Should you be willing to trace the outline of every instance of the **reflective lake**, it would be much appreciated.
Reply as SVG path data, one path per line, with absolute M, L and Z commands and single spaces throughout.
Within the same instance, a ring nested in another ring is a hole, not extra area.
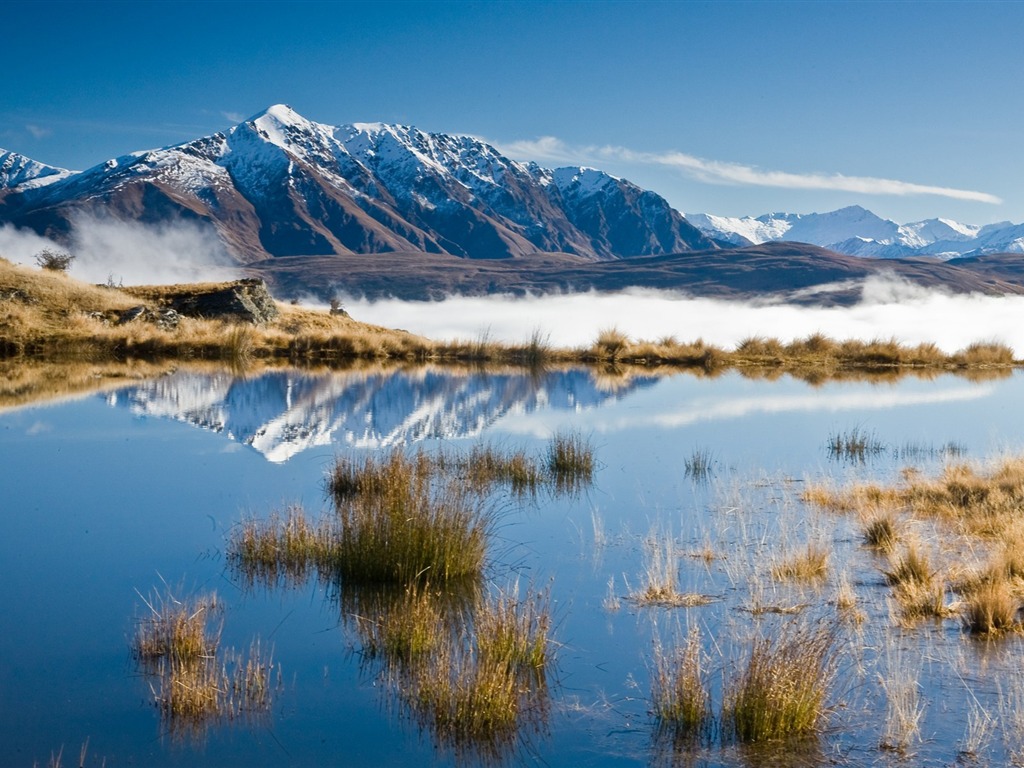
M 903 627 L 894 619 L 881 557 L 862 547 L 857 517 L 816 510 L 800 500 L 807 484 L 872 478 L 895 482 L 906 465 L 934 475 L 949 458 L 982 461 L 1024 449 L 1024 379 L 1020 375 L 975 382 L 953 376 L 825 383 L 687 375 L 599 375 L 587 370 L 467 372 L 430 369 L 319 373 L 283 370 L 251 375 L 183 371 L 96 394 L 0 411 L 0 485 L 3 489 L 0 600 L 0 765 L 44 765 L 63 748 L 63 764 L 73 764 L 87 742 L 86 765 L 388 765 L 497 762 L 557 765 L 633 765 L 664 761 L 690 765 L 953 764 L 973 750 L 981 764 L 1006 764 L 1023 742 L 1024 668 L 1017 634 L 987 642 L 970 638 L 956 617 Z M 248 588 L 229 565 L 224 549 L 238 521 L 299 505 L 313 515 L 330 513 L 324 478 L 338 456 L 376 455 L 396 446 L 462 450 L 484 442 L 543 455 L 552 434 L 578 431 L 593 445 L 598 468 L 591 485 L 576 493 L 517 498 L 500 490 L 490 499 L 497 521 L 488 551 L 486 581 L 499 590 L 516 584 L 550 590 L 555 645 L 544 705 L 497 754 L 461 753 L 404 709 L 392 682 L 372 663 L 333 588 L 315 579 L 276 588 Z M 820 738 L 781 753 L 744 750 L 720 736 L 675 750 L 658 738 L 650 702 L 655 637 L 669 647 L 693 625 L 702 630 L 713 710 L 721 709 L 722 688 L 756 632 L 770 636 L 790 621 L 833 620 L 837 590 L 846 579 L 857 595 L 859 620 L 838 620 L 837 676 L 829 695 L 830 714 Z M 174 730 L 154 702 L 154 683 L 131 657 L 132 639 L 154 591 L 179 596 L 215 592 L 223 605 L 221 646 L 247 650 L 254 638 L 273 650 L 274 683 L 267 715 L 224 719 L 185 733 Z M 712 598 L 708 605 L 685 608 L 642 606 L 627 597 L 644 584 L 652 536 L 669 547 L 681 589 Z M 770 578 L 783 555 L 813 540 L 830 546 L 829 575 L 821 586 L 799 586 Z M 909 675 L 919 696 L 921 723 L 902 754 L 880 747 L 893 720 L 893 680 Z M 985 545 L 915 523 L 915 533 L 944 556 L 943 568 L 983 562 Z M 829 453 L 831 435 L 867 434 L 871 448 L 860 457 Z

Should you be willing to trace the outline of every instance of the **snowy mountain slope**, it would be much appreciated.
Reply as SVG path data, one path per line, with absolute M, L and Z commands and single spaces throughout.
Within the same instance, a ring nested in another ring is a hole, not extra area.
M 968 254 L 1024 251 L 1024 225 L 1014 225 L 1008 222 L 980 227 L 940 218 L 900 225 L 890 220 L 881 218 L 858 205 L 826 213 L 799 214 L 773 213 L 756 217 L 731 218 L 702 214 L 688 214 L 687 219 L 707 235 L 721 242 L 742 246 L 781 240 L 810 243 L 842 254 L 876 258 L 900 258 L 912 256 L 931 256 L 946 259 Z
M 73 173 L 67 170 L 37 162 L 17 153 L 8 151 L 0 148 L 0 190 L 18 187 L 25 189 L 43 186 L 61 180 Z
M 14 187 L 0 205 L 0 224 L 6 221 L 58 238 L 68 235 L 75 217 L 84 212 L 125 220 L 157 221 L 188 219 L 211 222 L 240 263 L 281 256 L 398 252 L 427 252 L 481 259 L 517 257 L 540 252 L 564 252 L 596 261 L 716 247 L 660 197 L 600 171 L 575 168 L 557 172 L 510 160 L 485 143 L 471 137 L 429 133 L 405 126 L 363 124 L 335 127 L 311 122 L 284 105 L 277 105 L 223 132 L 177 146 L 125 155 L 77 174 L 61 176 L 43 188 Z

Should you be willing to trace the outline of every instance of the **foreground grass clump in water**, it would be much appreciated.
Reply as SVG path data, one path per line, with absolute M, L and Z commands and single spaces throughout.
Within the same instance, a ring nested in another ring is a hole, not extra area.
M 712 600 L 702 594 L 681 592 L 678 587 L 678 559 L 674 540 L 669 533 L 654 528 L 644 542 L 645 554 L 641 588 L 629 594 L 627 598 L 642 606 L 689 607 L 707 605 Z
M 1000 579 L 992 579 L 983 583 L 966 598 L 963 614 L 964 624 L 971 633 L 980 635 L 993 636 L 1019 627 L 1018 615 L 1021 605 L 1020 600 L 1014 596 L 1007 581 Z
M 351 614 L 363 643 L 364 652 L 372 659 L 383 659 L 387 664 L 411 667 L 419 663 L 438 647 L 447 629 L 445 613 L 442 606 L 442 595 L 428 583 L 420 584 L 415 583 L 404 586 L 398 595 L 376 594 L 373 607 L 363 604 L 357 613 Z
M 714 457 L 711 451 L 707 449 L 695 448 L 692 452 L 690 456 L 684 459 L 684 465 L 685 475 L 695 480 L 705 480 L 712 474 L 714 465 Z
M 661 732 L 670 734 L 673 742 L 695 742 L 710 733 L 713 719 L 710 708 L 710 698 L 704 666 L 705 662 L 700 629 L 692 627 L 684 645 L 667 651 L 656 641 L 654 653 L 654 668 L 652 676 L 652 700 L 654 715 Z
M 595 466 L 593 446 L 578 432 L 561 432 L 554 435 L 549 443 L 547 467 L 558 488 L 577 488 L 592 481 Z
M 810 583 L 822 582 L 828 576 L 829 549 L 820 542 L 809 542 L 804 550 L 797 552 L 774 566 L 771 570 L 772 577 L 779 581 L 794 581 Z
M 449 478 L 434 482 L 430 461 L 422 453 L 411 459 L 401 450 L 395 449 L 382 461 L 367 459 L 362 471 L 349 475 L 355 481 L 339 484 L 337 467 L 330 482 L 336 505 L 338 528 L 332 547 L 332 563 L 341 577 L 360 583 L 388 583 L 405 584 L 418 580 L 428 580 L 439 586 L 451 580 L 480 575 L 493 518 L 480 499 Z M 353 486 L 359 490 L 354 496 L 350 490 Z
M 724 729 L 742 743 L 758 743 L 812 736 L 819 730 L 826 713 L 825 700 L 835 673 L 835 631 L 831 625 L 801 626 L 786 625 L 775 637 L 758 637 L 753 642 L 748 655 L 733 679 L 726 680 L 722 720 Z
M 220 625 L 210 624 L 221 617 L 222 610 L 214 593 L 191 599 L 179 599 L 168 589 L 166 594 L 154 592 L 149 599 L 142 598 L 149 612 L 140 620 L 132 643 L 132 655 L 142 663 L 149 664 L 166 659 L 176 662 L 185 663 L 215 654 L 220 641 Z
M 829 435 L 826 446 L 829 457 L 834 460 L 844 460 L 855 461 L 863 463 L 867 458 L 881 453 L 886 450 L 886 445 L 876 438 L 873 433 L 869 433 L 858 426 L 846 432 L 836 432 Z
M 834 490 L 818 487 L 807 488 L 803 496 L 804 500 L 822 507 L 844 510 L 905 507 L 917 515 L 952 523 L 964 532 L 985 537 L 999 536 L 1019 519 L 1019 511 L 1024 504 L 1024 457 L 1010 457 L 999 462 L 986 471 L 976 466 L 964 463 L 948 465 L 937 478 L 928 479 L 913 471 L 904 472 L 906 483 L 902 486 L 882 487 L 874 484 L 856 485 L 848 489 Z
M 539 461 L 530 456 L 522 449 L 507 449 L 485 444 L 475 445 L 466 453 L 455 451 L 441 451 L 433 459 L 439 471 L 458 473 L 473 490 L 481 494 L 487 493 L 495 485 L 507 485 L 515 495 L 533 494 L 547 479 Z
M 892 514 L 878 513 L 866 520 L 863 526 L 864 545 L 887 553 L 893 551 L 898 541 L 898 536 L 895 518 Z
M 150 613 L 141 621 L 131 644 L 132 653 L 143 673 L 156 681 L 149 682 L 153 700 L 172 737 L 199 736 L 215 721 L 268 711 L 270 704 L 270 676 L 274 666 L 269 654 L 262 654 L 258 640 L 254 641 L 247 657 L 229 650 L 223 656 L 220 652 L 221 622 L 210 624 L 222 618 L 222 609 L 214 594 L 179 600 L 169 590 L 164 596 L 156 592 L 150 599 L 142 598 Z
M 547 712 L 546 670 L 551 661 L 549 633 L 551 624 L 549 596 L 530 592 L 520 600 L 517 587 L 484 600 L 474 609 L 474 633 L 445 632 L 423 660 L 399 686 L 415 717 L 422 723 L 430 726 L 440 742 L 453 745 L 459 753 L 471 753 L 482 758 L 501 757 L 524 725 L 540 726 L 545 720 Z
M 227 547 L 228 559 L 235 570 L 244 576 L 250 585 L 257 580 L 264 584 L 304 582 L 314 567 L 330 562 L 332 552 L 333 533 L 330 526 L 323 524 L 315 525 L 308 520 L 302 508 L 295 505 L 288 507 L 283 517 L 275 510 L 266 520 L 246 519 L 232 530 Z

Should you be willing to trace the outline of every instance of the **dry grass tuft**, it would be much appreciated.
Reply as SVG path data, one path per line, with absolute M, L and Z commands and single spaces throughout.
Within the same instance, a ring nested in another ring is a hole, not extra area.
M 830 459 L 852 461 L 863 463 L 870 457 L 875 456 L 886 451 L 888 447 L 872 433 L 867 432 L 858 426 L 853 428 L 846 432 L 836 432 L 829 435 L 826 444 L 826 449 Z
M 645 555 L 641 589 L 629 593 L 628 599 L 642 606 L 685 607 L 694 607 L 706 605 L 712 602 L 711 598 L 701 594 L 681 592 L 678 587 L 678 558 L 674 542 L 669 534 L 653 529 L 644 542 Z
M 557 487 L 568 490 L 574 490 L 591 483 L 595 469 L 594 450 L 589 441 L 578 432 L 562 432 L 554 434 L 549 444 L 547 467 Z
M 1018 617 L 1021 606 L 1020 600 L 1014 596 L 1008 583 L 1003 580 L 989 580 L 979 585 L 966 599 L 963 611 L 963 620 L 966 627 L 972 634 L 994 636 L 1019 627 Z
M 659 729 L 670 734 L 674 743 L 699 741 L 710 733 L 714 721 L 710 707 L 710 694 L 705 670 L 707 659 L 702 647 L 702 638 L 699 628 L 692 627 L 682 647 L 665 650 L 658 640 L 655 644 L 651 695 L 654 713 Z
M 778 581 L 795 581 L 809 583 L 820 583 L 827 577 L 830 552 L 826 546 L 819 542 L 809 542 L 804 550 L 795 553 L 771 568 L 771 576 Z
M 751 744 L 808 737 L 818 733 L 827 712 L 825 700 L 835 674 L 835 627 L 825 624 L 806 626 L 788 624 L 775 637 L 759 637 L 754 640 L 749 652 L 733 678 L 726 680 L 722 720 L 724 731 L 742 743 Z
M 220 640 L 222 608 L 214 593 L 190 599 L 178 599 L 169 588 L 165 593 L 153 592 L 148 599 L 139 595 L 148 609 L 148 613 L 140 619 L 132 644 L 132 655 L 143 664 L 150 665 L 166 659 L 174 663 L 191 663 L 198 659 L 215 655 Z
M 862 531 L 865 545 L 885 553 L 893 552 L 899 540 L 896 519 L 893 514 L 887 512 L 873 513 L 864 521 Z
M 421 724 L 429 726 L 439 741 L 454 747 L 459 754 L 486 761 L 506 754 L 524 726 L 540 727 L 547 717 L 547 668 L 551 661 L 549 633 L 551 624 L 549 596 L 530 592 L 521 600 L 516 587 L 479 603 L 474 613 L 475 633 L 444 632 L 439 636 L 440 640 L 399 682 L 404 701 Z

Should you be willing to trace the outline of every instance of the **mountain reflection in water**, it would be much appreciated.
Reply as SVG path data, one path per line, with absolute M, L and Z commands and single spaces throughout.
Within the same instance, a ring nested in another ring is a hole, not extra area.
M 635 377 L 611 387 L 585 369 L 534 372 L 464 373 L 425 368 L 385 372 L 306 373 L 298 370 L 271 371 L 245 379 L 226 372 L 179 372 L 103 395 L 110 406 L 127 407 L 136 415 L 177 420 L 222 434 L 261 453 L 271 462 L 282 463 L 310 447 L 338 444 L 367 448 L 406 444 L 426 439 L 474 437 L 507 413 L 531 413 L 539 409 L 584 410 L 656 384 L 657 376 Z

